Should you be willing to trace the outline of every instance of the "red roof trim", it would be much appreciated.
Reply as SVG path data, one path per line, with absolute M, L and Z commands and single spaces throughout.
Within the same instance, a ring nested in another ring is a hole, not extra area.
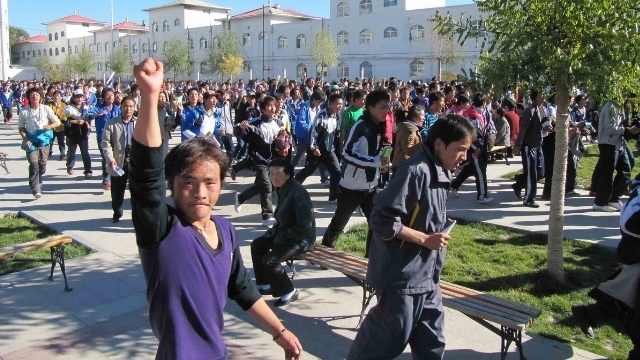
M 99 24 L 103 24 L 106 22 L 99 21 L 89 18 L 75 14 L 74 14 L 67 16 L 50 22 L 44 23 L 42 23 L 46 25 L 48 24 L 60 22 L 73 22 L 84 23 Z
M 279 8 L 280 9 L 272 8 L 277 11 L 283 13 L 273 13 L 272 15 L 289 16 L 293 17 L 306 18 L 317 18 L 312 16 L 291 10 Z M 263 8 L 258 8 L 253 10 L 242 13 L 231 17 L 231 19 L 236 19 L 252 17 L 258 16 L 262 16 Z M 271 15 L 266 7 L 265 9 L 265 15 Z
M 117 24 L 114 24 L 113 29 L 116 30 L 125 30 L 144 31 L 148 31 L 148 28 L 139 24 L 134 23 L 129 21 L 125 21 Z M 96 30 L 91 31 L 93 32 L 99 32 L 108 31 L 112 30 L 110 25 Z
M 45 42 L 47 41 L 47 37 L 44 35 L 38 35 L 16 42 L 19 43 L 38 42 Z

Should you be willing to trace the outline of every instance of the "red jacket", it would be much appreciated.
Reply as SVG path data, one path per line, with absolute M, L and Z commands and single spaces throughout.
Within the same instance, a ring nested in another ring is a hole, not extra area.
M 512 146 L 514 145 L 518 135 L 520 126 L 520 118 L 518 114 L 514 111 L 509 110 L 505 111 L 505 116 L 510 126 L 510 143 Z
M 393 112 L 393 110 L 389 110 L 386 117 L 384 137 L 382 143 L 382 145 L 387 146 L 392 146 L 393 144 L 393 133 L 395 125 L 395 115 Z

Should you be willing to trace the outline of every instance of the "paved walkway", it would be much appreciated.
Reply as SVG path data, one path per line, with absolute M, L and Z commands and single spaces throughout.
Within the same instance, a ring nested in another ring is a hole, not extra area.
M 128 210 L 120 224 L 111 224 L 110 196 L 102 191 L 99 178 L 84 180 L 79 170 L 74 177 L 66 175 L 64 163 L 57 160 L 57 147 L 44 179 L 42 200 L 34 200 L 28 188 L 26 160 L 18 145 L 20 141 L 15 125 L 0 125 L 0 151 L 8 153 L 9 176 L 0 169 L 0 211 L 23 213 L 97 250 L 94 254 L 67 262 L 71 293 L 65 293 L 59 273 L 53 283 L 47 280 L 48 267 L 42 267 L 0 277 L 0 359 L 153 359 L 157 343 L 148 326 L 145 287 Z M 307 353 L 306 358 L 341 359 L 345 357 L 355 333 L 361 298 L 361 289 L 341 274 L 331 271 L 322 271 L 302 263 L 295 284 L 302 291 L 300 300 L 283 309 L 275 310 L 286 326 L 298 335 Z M 533 231 L 545 229 L 547 207 L 534 210 L 519 207 L 509 188 L 499 180 L 492 180 L 489 186 L 501 203 L 486 207 L 475 203 L 474 187 L 470 183 L 461 190 L 461 198 L 451 200 L 449 206 L 451 215 L 474 220 L 482 220 Z M 499 359 L 500 337 L 456 311 L 446 309 L 447 359 Z M 280 349 L 234 302 L 226 306 L 225 338 L 233 358 L 278 359 L 283 355 Z M 233 191 L 245 188 L 252 180 L 245 171 L 236 182 L 229 180 L 213 212 L 231 219 L 237 228 L 245 264 L 250 267 L 249 242 L 264 232 L 260 222 L 258 198 L 243 206 L 243 214 L 233 212 Z M 617 237 L 616 215 L 588 213 L 589 199 L 570 199 L 567 211 L 567 237 L 602 241 L 613 246 Z M 523 337 L 525 353 L 528 359 L 597 359 L 601 357 L 546 338 L 528 334 Z M 310 177 L 307 184 L 313 198 L 317 219 L 318 237 L 322 234 L 335 210 L 335 205 L 327 202 L 327 190 L 319 185 L 317 177 Z M 515 170 L 518 166 L 490 165 L 490 178 L 495 179 L 503 173 Z M 99 156 L 93 137 L 90 142 L 94 173 L 98 176 Z M 363 217 L 353 214 L 350 224 L 364 221 Z M 510 359 L 518 358 L 512 348 Z M 405 353 L 401 359 L 411 358 Z

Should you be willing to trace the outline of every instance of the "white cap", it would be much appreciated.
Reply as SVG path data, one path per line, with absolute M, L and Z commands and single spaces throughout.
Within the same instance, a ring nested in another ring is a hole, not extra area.
M 73 91 L 73 94 L 76 95 L 83 95 L 83 91 L 81 89 L 77 89 Z

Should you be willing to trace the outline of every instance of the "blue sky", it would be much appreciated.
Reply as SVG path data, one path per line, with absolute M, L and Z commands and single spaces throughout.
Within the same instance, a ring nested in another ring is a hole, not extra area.
M 37 0 L 33 1 L 15 0 L 9 0 L 9 24 L 23 28 L 32 35 L 37 35 L 39 31 L 45 32 L 45 27 L 42 23 L 54 20 L 71 14 L 75 11 L 79 14 L 100 21 L 110 22 L 110 0 L 73 1 L 65 0 Z M 130 21 L 139 23 L 143 20 L 148 21 L 147 13 L 141 9 L 162 5 L 173 0 L 113 0 L 114 6 L 114 23 L 122 22 L 128 16 Z M 279 3 L 283 8 L 293 9 L 297 11 L 311 15 L 323 17 L 329 17 L 330 0 L 303 1 L 297 0 L 272 0 L 273 4 Z M 233 9 L 232 15 L 257 8 L 267 4 L 269 0 L 204 0 L 215 4 Z M 470 4 L 473 0 L 447 0 L 447 5 Z

